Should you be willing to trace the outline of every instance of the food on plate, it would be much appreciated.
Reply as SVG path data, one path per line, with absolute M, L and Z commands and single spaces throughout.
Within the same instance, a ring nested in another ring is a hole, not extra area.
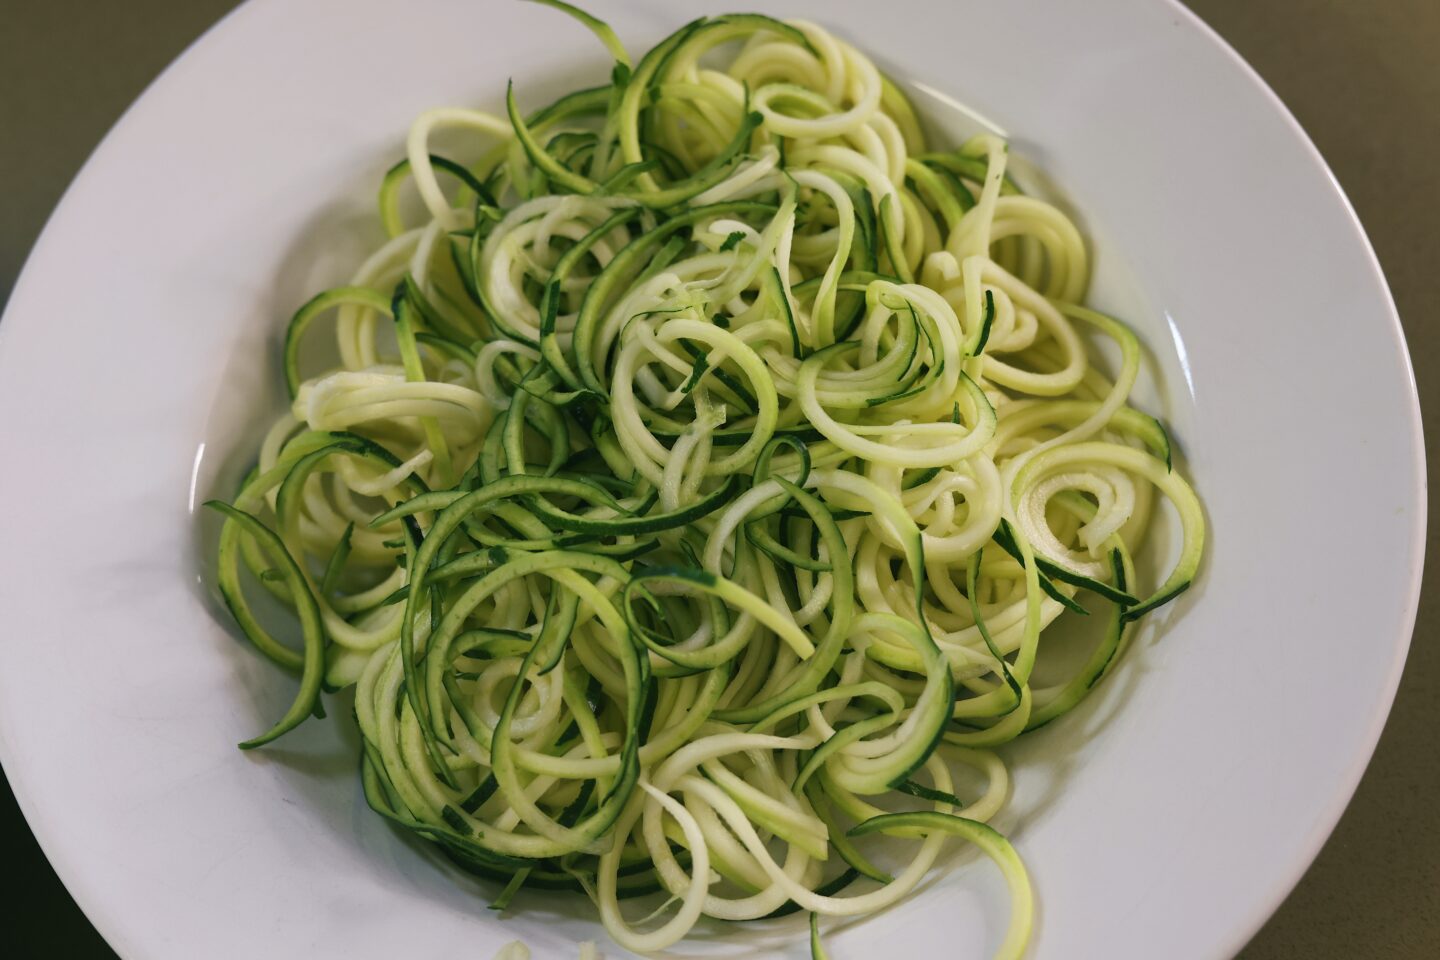
M 608 81 L 527 111 L 510 88 L 504 116 L 448 106 L 422 113 L 379 195 L 385 239 L 345 285 L 321 292 L 292 318 L 282 357 L 292 405 L 259 445 L 258 464 L 222 512 L 217 584 L 241 628 L 261 652 L 301 677 L 295 703 L 274 727 L 241 747 L 259 748 L 323 711 L 322 692 L 353 688 L 365 798 L 378 813 L 436 843 L 459 864 L 500 884 L 494 905 L 522 907 L 526 889 L 573 889 L 590 898 L 613 941 L 642 954 L 676 944 L 702 916 L 743 921 L 807 910 L 817 957 L 822 918 L 872 913 L 907 896 L 954 839 L 975 845 L 1000 867 L 1012 896 L 1001 956 L 1023 953 L 1032 921 L 1031 888 L 1016 850 L 987 822 L 1004 807 L 1009 777 L 995 748 L 1068 712 L 1112 669 L 1141 618 L 1188 587 L 1201 559 L 1205 522 L 1160 421 L 1129 404 L 1143 352 L 1127 325 L 1085 306 L 1088 249 L 1069 217 L 1010 178 L 1006 142 L 983 134 L 953 148 L 929 144 L 905 93 L 856 48 L 814 24 L 745 14 L 694 20 L 633 61 L 607 24 L 554 2 L 590 28 L 615 59 Z M 1161 498 L 1174 506 L 1181 535 L 1168 573 L 1149 579 L 1135 565 Z M 1068 673 L 1036 679 L 1052 648 L 1069 650 Z M 670 900 L 648 920 L 625 902 L 655 892 Z M 308 354 L 333 330 L 336 361 L 318 370 Z M 1053 639 L 1080 620 L 1092 625 L 1090 647 Z M 442 135 L 463 152 L 440 155 Z

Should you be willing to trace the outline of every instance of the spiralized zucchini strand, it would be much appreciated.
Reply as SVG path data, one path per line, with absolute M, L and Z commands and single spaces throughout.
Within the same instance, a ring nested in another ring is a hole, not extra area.
M 878 911 L 911 893 L 955 838 L 977 846 L 1002 869 L 1013 902 L 999 955 L 1023 954 L 1035 909 L 1018 852 L 986 822 L 1002 813 L 1010 780 L 996 748 L 1076 707 L 1116 664 L 1141 617 L 1188 588 L 1199 566 L 1206 531 L 1199 500 L 1173 466 L 1166 428 L 1130 403 L 1143 352 L 1126 325 L 1082 305 L 1090 264 L 1082 235 L 1061 210 L 1012 182 L 1006 143 L 988 134 L 952 148 L 928 145 L 905 94 L 856 48 L 814 24 L 743 13 L 692 21 L 634 61 L 609 26 L 557 0 L 541 0 L 586 26 L 616 61 L 608 80 L 526 113 L 524 82 L 511 87 L 502 114 L 451 106 L 422 113 L 380 191 L 380 220 L 389 239 L 341 286 L 319 293 L 294 315 L 282 358 L 292 406 L 263 440 L 257 466 L 222 512 L 217 587 L 259 651 L 302 677 L 299 696 L 273 729 L 241 745 L 255 749 L 323 712 L 320 693 L 353 687 L 365 798 L 377 813 L 434 842 L 464 868 L 497 881 L 495 907 L 522 909 L 531 889 L 583 891 L 616 944 L 643 953 L 671 948 L 704 916 L 736 921 L 807 911 L 812 955 L 822 958 L 821 919 Z M 1160 499 L 1180 517 L 1178 560 L 1153 582 L 1136 571 Z M 1090 620 L 1099 636 L 1077 671 L 1046 670 L 1055 622 Z M 308 344 L 334 335 L 339 365 L 313 370 Z M 440 128 L 471 141 L 457 156 L 432 154 Z M 292 608 L 296 629 L 276 632 L 266 601 Z M 664 902 L 647 918 L 627 902 L 653 892 Z

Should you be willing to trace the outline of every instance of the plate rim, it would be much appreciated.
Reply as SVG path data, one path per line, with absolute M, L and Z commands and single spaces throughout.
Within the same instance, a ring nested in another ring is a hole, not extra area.
M 1313 139 L 1278 93 L 1223 35 L 1180 0 L 1162 0 L 1218 48 L 1241 71 L 1300 142 L 1309 160 L 1319 169 L 1343 207 L 1348 222 L 1365 253 L 1366 264 L 1382 292 L 1387 323 L 1405 375 L 1406 423 L 1414 453 L 1414 469 L 1409 480 L 1412 522 L 1408 547 L 1410 576 L 1406 591 L 1403 635 L 1394 650 L 1381 699 L 1371 713 L 1369 726 L 1362 739 L 1365 747 L 1349 762 L 1342 787 L 1334 792 L 1307 840 L 1305 851 L 1288 870 L 1289 880 L 1276 885 L 1266 902 L 1252 910 L 1248 930 L 1237 931 L 1228 948 L 1233 955 L 1251 941 L 1282 906 L 1309 871 L 1349 807 L 1374 754 L 1393 707 L 1413 639 L 1418 616 L 1425 561 L 1428 518 L 1428 477 L 1422 412 L 1412 355 L 1394 296 L 1375 248 L 1351 199 Z

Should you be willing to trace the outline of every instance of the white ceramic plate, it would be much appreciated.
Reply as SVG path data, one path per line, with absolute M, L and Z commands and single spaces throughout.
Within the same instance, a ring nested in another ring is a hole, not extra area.
M 507 75 L 537 97 L 605 66 L 592 37 L 542 7 L 470 0 L 252 0 L 183 55 L 123 118 L 77 179 L 35 249 L 0 330 L 0 397 L 9 469 L 0 472 L 5 552 L 0 587 L 0 754 L 22 806 L 58 872 L 101 931 L 125 958 L 489 956 L 500 943 L 523 936 L 541 957 L 574 956 L 570 942 L 600 936 L 582 901 L 557 901 L 502 922 L 484 908 L 484 889 L 402 840 L 363 806 L 355 773 L 355 737 L 340 724 L 309 724 L 274 748 L 243 756 L 232 744 L 266 726 L 292 695 L 288 683 L 229 634 L 202 581 L 196 501 L 224 493 L 280 395 L 277 342 L 284 318 L 306 295 L 341 277 L 373 240 L 373 191 L 415 112 L 443 102 L 496 106 Z M 1336 821 L 1363 770 L 1390 704 L 1414 620 L 1424 533 L 1423 458 L 1417 403 L 1401 331 L 1378 266 L 1352 211 L 1307 138 L 1256 76 L 1192 15 L 1161 0 L 956 3 L 764 0 L 765 11 L 784 16 L 816 11 L 909 85 L 921 106 L 944 120 L 947 94 L 994 120 L 1070 197 L 1097 251 L 1093 301 L 1133 321 L 1153 352 L 1152 400 L 1171 421 L 1213 525 L 1205 575 L 1082 710 L 1015 748 L 1015 796 L 1002 821 L 1029 864 L 1040 901 L 1035 958 L 1214 958 L 1237 951 L 1297 880 Z M 986 957 L 1004 925 L 1005 898 L 988 865 L 966 858 L 894 911 L 835 931 L 833 956 Z M 716 2 L 592 3 L 636 49 Z M 707 954 L 802 957 L 800 920 L 701 936 Z

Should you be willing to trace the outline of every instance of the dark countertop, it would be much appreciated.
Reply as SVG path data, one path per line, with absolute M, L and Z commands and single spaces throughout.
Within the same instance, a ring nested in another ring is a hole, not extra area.
M 1440 377 L 1429 364 L 1440 352 L 1439 234 L 1433 220 L 1440 208 L 1440 4 L 1433 0 L 1191 0 L 1189 5 L 1233 44 L 1270 83 L 1314 139 L 1354 204 L 1377 250 L 1405 323 L 1427 424 L 1440 424 Z M 1440 693 L 1440 563 L 1430 564 L 1414 639 L 1395 707 L 1372 763 L 1339 826 L 1297 889 L 1241 956 L 1248 960 L 1440 957 L 1440 764 L 1432 712 Z M 124 3 L 65 0 L 23 4 L 6 2 L 0 43 L 0 175 L 9 195 L 0 208 L 0 303 L 7 296 L 27 252 L 53 206 L 94 145 L 147 83 L 194 38 L 235 4 L 230 0 L 128 0 Z M 11 957 L 113 957 L 57 881 L 6 790 L 0 791 L 0 858 L 15 884 L 3 912 Z

